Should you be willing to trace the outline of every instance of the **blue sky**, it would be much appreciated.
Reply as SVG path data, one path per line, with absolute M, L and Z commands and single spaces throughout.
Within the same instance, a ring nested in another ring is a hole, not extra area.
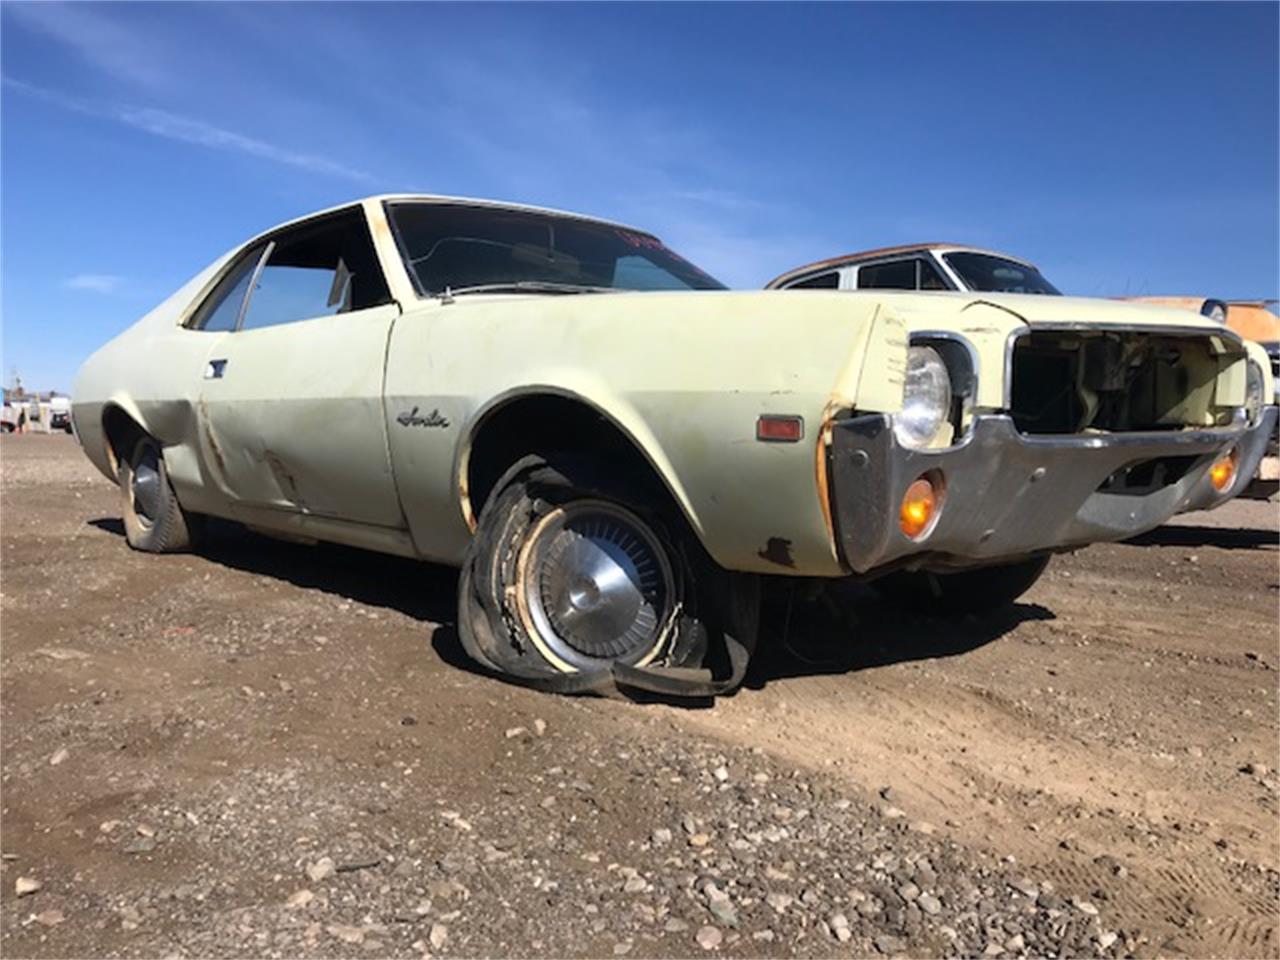
M 6 2 L 0 8 L 3 378 L 18 370 L 29 387 L 68 389 L 75 369 L 88 354 L 230 246 L 285 219 L 373 192 L 414 191 L 494 197 L 574 209 L 642 226 L 731 286 L 757 286 L 791 266 L 849 250 L 923 239 L 987 245 L 1031 258 L 1063 291 L 1085 295 L 1192 294 L 1277 297 L 1280 254 L 1278 5 L 1274 4 L 520 5 L 74 4 Z

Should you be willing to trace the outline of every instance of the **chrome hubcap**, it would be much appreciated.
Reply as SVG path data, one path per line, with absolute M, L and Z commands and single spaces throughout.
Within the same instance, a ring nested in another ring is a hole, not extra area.
M 671 570 L 662 547 L 643 522 L 627 510 L 603 501 L 582 501 L 554 511 L 534 527 L 525 549 L 522 575 L 525 604 L 533 631 L 556 655 L 574 667 L 598 665 L 602 661 L 639 659 L 657 644 L 673 604 L 674 592 Z
M 148 443 L 138 453 L 132 468 L 130 491 L 135 511 L 142 519 L 153 523 L 160 514 L 161 475 L 158 451 Z

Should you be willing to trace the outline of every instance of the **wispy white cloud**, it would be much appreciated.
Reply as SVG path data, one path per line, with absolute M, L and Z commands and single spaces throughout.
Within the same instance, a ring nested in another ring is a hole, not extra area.
M 117 122 L 161 138 L 208 148 L 239 153 L 313 173 L 363 182 L 374 181 L 373 175 L 318 155 L 296 151 L 225 129 L 202 120 L 152 108 L 103 103 L 75 97 L 40 87 L 9 77 L 3 77 L 5 86 L 64 109 Z
M 88 3 L 20 2 L 4 5 L 7 12 L 29 29 L 42 33 L 71 48 L 83 59 L 114 78 L 145 86 L 156 86 L 165 82 L 165 73 L 158 64 L 155 51 L 123 26 Z
M 104 294 L 114 293 L 124 282 L 124 278 L 118 275 L 106 274 L 79 274 L 65 280 L 63 285 L 69 289 L 91 291 Z
M 181 116 L 158 109 L 121 107 L 113 110 L 113 118 L 128 125 L 160 137 L 210 148 L 237 152 L 315 173 L 362 181 L 370 181 L 374 178 L 367 173 L 317 155 L 293 151 L 267 142 L 242 135 L 199 120 Z

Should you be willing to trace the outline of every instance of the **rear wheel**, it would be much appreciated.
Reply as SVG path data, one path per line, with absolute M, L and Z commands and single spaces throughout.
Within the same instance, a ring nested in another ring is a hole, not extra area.
M 163 455 L 158 443 L 150 436 L 140 435 L 133 442 L 128 456 L 120 458 L 118 471 L 122 497 L 122 509 L 127 541 L 131 547 L 142 551 L 158 553 L 183 551 L 191 548 L 201 518 L 183 511 L 169 483 Z
M 944 574 L 925 571 L 893 573 L 872 582 L 872 586 L 882 597 L 907 609 L 942 614 L 983 614 L 1012 604 L 1038 580 L 1048 565 L 1050 557 L 1046 555 L 1022 561 Z
M 508 472 L 485 505 L 459 582 L 459 634 L 471 657 L 509 680 L 560 692 L 607 692 L 617 686 L 673 694 L 708 695 L 726 691 L 740 683 L 755 637 L 758 592 L 754 578 L 730 574 L 715 566 L 679 520 L 653 508 L 653 492 L 608 476 L 596 467 L 571 458 L 527 459 Z

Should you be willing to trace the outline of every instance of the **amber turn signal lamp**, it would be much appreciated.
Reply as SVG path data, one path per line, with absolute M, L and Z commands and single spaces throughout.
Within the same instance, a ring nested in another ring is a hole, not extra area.
M 1237 466 L 1237 453 L 1234 449 L 1226 455 L 1215 461 L 1210 468 L 1209 475 L 1214 488 L 1219 492 L 1225 491 L 1231 484 L 1235 478 Z
M 938 511 L 939 501 L 939 492 L 928 476 L 922 476 L 909 486 L 901 502 L 899 521 L 902 532 L 909 538 L 916 539 L 928 531 Z

